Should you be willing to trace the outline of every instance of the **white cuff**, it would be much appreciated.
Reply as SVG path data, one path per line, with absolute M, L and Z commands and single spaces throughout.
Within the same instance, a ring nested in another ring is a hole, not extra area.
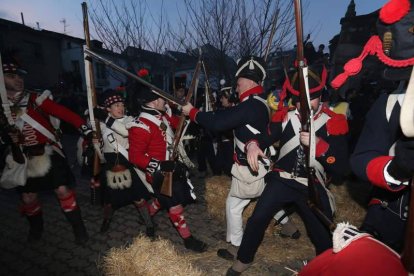
M 384 177 L 386 182 L 390 185 L 390 184 L 395 185 L 409 185 L 409 181 L 401 181 L 394 178 L 389 174 L 387 169 L 390 164 L 392 160 L 390 160 L 386 165 L 384 168 Z

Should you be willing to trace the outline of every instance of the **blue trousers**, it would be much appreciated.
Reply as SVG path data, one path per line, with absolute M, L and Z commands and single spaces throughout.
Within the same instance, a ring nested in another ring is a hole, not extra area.
M 244 263 L 251 263 L 253 260 L 258 248 L 262 241 L 266 230 L 275 213 L 281 209 L 287 204 L 293 203 L 297 208 L 299 214 L 304 222 L 308 236 L 315 247 L 316 254 L 320 254 L 327 249 L 332 247 L 332 240 L 330 230 L 320 220 L 309 207 L 307 203 L 308 199 L 308 187 L 292 179 L 287 179 L 280 177 L 278 172 L 271 172 L 266 177 L 266 186 L 262 194 L 258 200 L 253 213 L 248 220 L 240 247 L 238 253 L 237 259 Z M 330 206 L 328 197 L 326 192 L 320 184 L 316 185 L 318 189 L 324 214 L 330 219 L 332 219 L 332 212 Z

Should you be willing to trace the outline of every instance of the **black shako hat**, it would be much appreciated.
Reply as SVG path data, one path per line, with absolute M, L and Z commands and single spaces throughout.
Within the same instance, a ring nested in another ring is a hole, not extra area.
M 266 77 L 266 66 L 265 62 L 262 58 L 255 56 L 248 56 L 241 58 L 237 63 L 237 70 L 235 76 L 237 78 L 244 78 L 249 79 L 257 83 L 259 83 L 263 81 Z

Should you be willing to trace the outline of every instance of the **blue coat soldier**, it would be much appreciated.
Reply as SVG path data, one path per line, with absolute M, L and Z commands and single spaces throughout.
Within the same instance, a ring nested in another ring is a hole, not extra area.
M 367 114 L 366 121 L 351 159 L 352 169 L 356 175 L 362 179 L 370 182 L 374 187 L 366 216 L 360 230 L 368 232 L 398 252 L 404 247 L 404 235 L 408 212 L 408 200 L 410 192 L 407 186 L 414 172 L 414 140 L 405 136 L 402 132 L 399 121 L 402 102 L 405 96 L 406 82 L 410 77 L 414 60 L 414 38 L 411 32 L 414 18 L 413 1 L 406 0 L 393 3 L 399 7 L 390 10 L 390 5 L 386 5 L 381 9 L 377 27 L 378 35 L 372 36 L 368 41 L 361 55 L 347 63 L 353 66 L 361 64 L 363 59 L 367 54 L 376 55 L 386 66 L 383 73 L 385 79 L 400 82 L 399 88 L 388 95 L 384 94 L 380 95 Z M 333 85 L 339 87 L 346 79 L 347 75 L 353 75 L 359 71 L 352 73 L 346 71 L 333 80 Z
M 295 89 L 294 81 L 297 77 L 293 76 L 291 82 L 286 78 L 278 110 L 272 117 L 269 132 L 264 135 L 257 135 L 257 140 L 252 140 L 246 147 L 249 163 L 253 170 L 258 170 L 258 157 L 266 158 L 260 149 L 279 140 L 279 149 L 276 161 L 271 172 L 266 175 L 266 186 L 256 205 L 254 212 L 248 220 L 242 242 L 237 254 L 237 259 L 233 265 L 228 271 L 226 275 L 239 275 L 250 266 L 261 243 L 266 229 L 276 211 L 288 204 L 294 204 L 305 224 L 310 240 L 314 244 L 317 255 L 332 246 L 331 238 L 329 230 L 320 220 L 307 204 L 308 198 L 308 182 L 305 161 L 305 157 L 302 145 L 309 146 L 309 132 L 300 131 L 301 126 L 300 119 L 300 104 L 298 100 L 299 92 Z M 324 214 L 332 220 L 334 209 L 334 203 L 330 193 L 325 186 L 326 180 L 326 173 L 340 174 L 346 171 L 348 167 L 346 140 L 345 134 L 348 128 L 345 116 L 336 114 L 324 106 L 320 100 L 325 84 L 326 72 L 323 68 L 321 78 L 315 73 L 308 73 L 313 79 L 309 78 L 311 106 L 314 113 L 314 126 L 316 141 L 316 173 L 317 179 L 315 184 L 319 194 Z M 286 91 L 290 92 L 296 108 L 290 110 L 282 105 L 286 96 Z
M 245 145 L 249 143 L 249 139 L 259 133 L 265 133 L 269 120 L 269 111 L 264 94 L 264 90 L 261 84 L 266 76 L 265 63 L 261 58 L 253 56 L 248 56 L 241 59 L 238 63 L 238 69 L 235 75 L 237 79 L 237 86 L 236 90 L 240 99 L 240 103 L 233 107 L 212 112 L 203 112 L 195 108 L 190 103 L 183 107 L 183 113 L 190 116 L 191 120 L 196 122 L 207 129 L 216 133 L 234 129 L 234 163 L 231 170 L 232 176 L 232 185 L 226 201 L 226 208 L 227 230 L 226 240 L 232 245 L 229 249 L 230 253 L 224 249 L 226 258 L 232 258 L 240 244 L 243 234 L 242 212 L 249 203 L 251 199 L 259 196 L 263 190 L 264 186 L 264 176 L 267 170 L 263 164 L 260 165 L 260 172 L 257 174 L 252 172 L 248 166 L 245 150 Z M 217 253 L 221 256 L 222 251 Z

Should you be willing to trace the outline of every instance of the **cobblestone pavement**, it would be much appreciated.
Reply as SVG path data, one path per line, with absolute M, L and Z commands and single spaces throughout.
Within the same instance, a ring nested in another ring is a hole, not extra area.
M 29 227 L 25 218 L 20 216 L 18 210 L 20 202 L 18 194 L 13 190 L 0 190 L 0 275 L 102 275 L 102 258 L 111 247 L 117 247 L 127 245 L 139 234 L 144 232 L 144 226 L 138 223 L 137 212 L 133 206 L 129 206 L 122 208 L 116 212 L 109 231 L 105 235 L 98 233 L 102 220 L 102 207 L 90 205 L 90 195 L 87 177 L 80 177 L 79 168 L 76 164 L 74 155 L 76 140 L 76 136 L 65 136 L 63 140 L 69 161 L 78 180 L 76 188 L 78 201 L 81 208 L 86 227 L 91 237 L 85 246 L 79 246 L 74 243 L 74 238 L 69 224 L 60 210 L 58 202 L 53 192 L 44 192 L 39 195 L 44 217 L 44 233 L 41 240 L 32 244 L 25 242 Z M 225 234 L 225 225 L 209 218 L 206 214 L 206 206 L 203 198 L 204 188 L 204 180 L 196 176 L 192 178 L 198 198 L 198 203 L 188 206 L 186 210 L 187 220 L 194 235 L 209 244 L 209 253 L 203 253 L 215 259 L 219 259 L 215 255 L 218 245 L 222 245 Z M 171 224 L 165 211 L 161 211 L 155 218 L 157 226 L 156 234 L 162 237 L 173 241 L 179 251 L 188 252 L 184 247 L 181 239 Z M 223 260 L 217 260 L 221 269 L 209 267 L 203 269 L 203 264 L 201 260 L 196 264 L 208 274 L 213 275 L 224 274 L 230 263 Z

